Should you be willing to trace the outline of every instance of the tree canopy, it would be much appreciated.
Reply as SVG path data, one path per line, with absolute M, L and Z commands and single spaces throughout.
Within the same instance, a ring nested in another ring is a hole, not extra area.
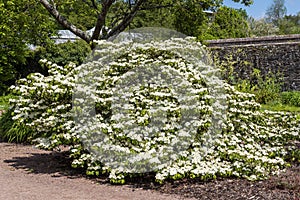
M 266 18 L 267 22 L 270 22 L 276 25 L 277 26 L 279 25 L 280 21 L 286 14 L 287 10 L 285 6 L 285 0 L 273 0 L 273 4 L 267 9 L 266 14 Z
M 297 15 L 287 15 L 282 19 L 281 20 L 279 24 L 280 34 L 300 34 L 300 13 L 299 11 Z
M 273 23 L 267 22 L 264 18 L 260 19 L 257 20 L 251 17 L 248 20 L 249 25 L 250 29 L 250 32 L 251 36 L 257 37 L 262 36 L 276 35 L 279 34 L 279 28 L 275 25 Z
M 201 37 L 204 37 L 204 39 L 214 39 L 235 38 L 239 38 L 246 37 L 250 36 L 250 30 L 249 25 L 247 20 L 248 16 L 245 10 L 241 9 L 236 9 L 223 6 L 224 7 L 220 7 L 214 15 L 212 21 L 211 19 L 211 23 L 205 23 L 202 25 L 203 29 L 203 33 Z M 204 27 L 206 26 L 207 28 Z
M 16 70 L 16 66 L 24 63 L 28 54 L 28 48 L 27 44 L 43 45 L 49 41 L 49 36 L 54 34 L 54 30 L 55 22 L 49 18 L 49 15 L 38 2 L 31 0 L 24 1 L 20 0 L 0 0 L 0 57 L 0 93 L 5 92 L 6 84 L 18 77 Z
M 222 5 L 223 0 L 124 0 L 107 0 L 97 1 L 93 0 L 87 1 L 74 1 L 68 0 L 58 1 L 38 0 L 48 11 L 64 28 L 69 30 L 79 37 L 86 41 L 87 43 L 91 43 L 94 40 L 105 39 L 117 34 L 125 30 L 139 13 L 149 10 L 154 10 L 156 11 L 163 8 L 175 9 L 180 13 L 198 10 L 204 11 L 205 10 L 214 10 Z M 72 20 L 70 13 L 73 9 L 68 9 L 69 12 L 65 12 L 67 7 L 75 9 L 79 7 L 82 12 L 87 12 L 95 18 L 91 18 L 90 22 L 95 22 L 94 27 L 95 27 L 93 32 L 90 36 L 85 30 L 89 29 L 85 23 L 85 19 L 83 24 L 80 24 L 80 20 Z M 184 20 L 193 21 L 197 22 L 202 20 L 201 14 L 199 17 L 200 19 L 185 15 Z M 254 0 L 234 0 L 232 1 L 248 5 L 252 4 Z M 179 21 L 176 26 L 180 29 L 184 29 L 184 24 Z M 157 17 L 148 15 L 147 17 L 155 19 Z M 188 30 L 187 33 L 189 34 L 195 30 Z M 134 22 L 137 24 L 140 22 L 136 21 Z M 82 3 L 82 7 L 78 5 Z M 194 27 L 188 27 L 192 29 Z
M 13 84 L 16 79 L 20 78 L 20 73 L 18 73 L 18 69 L 22 68 L 32 54 L 29 50 L 29 44 L 37 46 L 46 47 L 54 42 L 50 38 L 57 34 L 57 30 L 62 29 L 66 29 L 72 32 L 87 43 L 93 48 L 93 40 L 105 39 L 117 34 L 129 28 L 135 28 L 145 26 L 155 26 L 176 29 L 188 35 L 199 36 L 199 26 L 206 21 L 206 17 L 203 11 L 216 11 L 222 4 L 224 0 L 87 0 L 83 1 L 67 0 L 0 0 L 0 85 L 0 93 L 2 93 L 8 85 Z M 249 6 L 253 0 L 232 0 Z M 92 34 L 86 32 L 93 28 Z

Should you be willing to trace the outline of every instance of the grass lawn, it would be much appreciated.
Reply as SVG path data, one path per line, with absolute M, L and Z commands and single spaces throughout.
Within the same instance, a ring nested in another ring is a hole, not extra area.
M 280 104 L 263 104 L 262 106 L 261 104 L 261 109 L 264 110 L 280 111 L 293 112 L 299 112 L 300 115 L 300 107 L 293 106 Z

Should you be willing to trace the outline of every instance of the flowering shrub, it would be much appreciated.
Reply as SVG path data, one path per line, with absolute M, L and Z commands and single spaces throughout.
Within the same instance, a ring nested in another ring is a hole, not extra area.
M 10 99 L 11 109 L 13 109 L 13 115 L 12 119 L 36 131 L 31 138 L 37 138 L 42 142 L 47 142 L 47 148 L 53 148 L 61 144 L 73 144 L 75 137 L 71 137 L 71 129 L 74 125 L 70 111 L 71 111 L 72 97 L 72 90 L 75 76 L 74 65 L 71 63 L 63 67 L 51 63 L 45 60 L 41 60 L 41 64 L 42 64 L 49 68 L 48 72 L 50 76 L 45 76 L 39 73 L 32 73 L 25 79 L 20 79 L 17 83 L 17 85 L 10 88 L 15 95 L 18 95 L 18 98 Z
M 260 111 L 260 105 L 255 102 L 255 95 L 238 92 L 231 86 L 225 83 L 214 85 L 218 81 L 215 75 L 217 71 L 202 62 L 193 60 L 193 52 L 199 52 L 198 58 L 204 57 L 201 45 L 188 39 L 173 39 L 163 42 L 155 42 L 143 44 L 115 43 L 100 41 L 102 48 L 94 53 L 96 59 L 78 67 L 71 65 L 63 67 L 44 61 L 42 62 L 49 67 L 49 76 L 45 77 L 39 74 L 32 74 L 26 79 L 20 80 L 18 84 L 12 88 L 20 98 L 10 101 L 14 111 L 13 119 L 35 130 L 35 138 L 41 148 L 54 148 L 61 144 L 71 145 L 72 167 L 85 167 L 88 175 L 108 174 L 112 183 L 124 183 L 126 177 L 133 175 L 141 175 L 148 171 L 131 171 L 133 167 L 151 166 L 147 170 L 154 169 L 156 181 L 161 182 L 167 179 L 180 179 L 185 177 L 207 179 L 214 178 L 218 176 L 235 176 L 254 180 L 266 178 L 269 174 L 278 172 L 285 167 L 286 163 L 284 159 L 294 147 L 292 142 L 300 140 L 299 116 L 288 113 Z M 187 90 L 180 101 L 181 96 L 176 95 L 176 89 L 168 87 L 169 83 L 158 84 L 164 79 L 153 79 L 151 84 L 141 84 L 135 81 L 140 66 L 145 67 L 150 65 L 156 70 L 162 67 L 162 77 L 165 73 L 176 72 L 183 79 L 177 83 Z M 189 124 L 179 124 L 186 111 L 192 112 L 190 116 L 198 116 L 198 118 L 189 118 Z M 158 129 L 147 126 L 154 121 L 152 116 L 159 116 L 155 119 L 162 128 Z M 136 162 L 131 162 L 131 157 L 126 160 L 122 159 L 129 153 L 135 155 Z M 169 155 L 175 150 L 168 151 L 168 147 L 180 147 L 185 147 L 176 151 L 176 155 Z M 128 132 L 128 127 L 139 128 L 137 132 Z M 111 160 L 112 157 L 120 158 L 121 164 Z M 173 159 L 167 160 L 159 154 L 166 154 Z M 184 108 L 186 99 L 193 99 Z M 160 111 L 166 113 L 164 118 L 159 117 L 164 114 Z M 135 86 L 127 90 L 129 85 Z M 221 102 L 225 99 L 226 106 Z M 222 90 L 216 89 L 221 86 Z

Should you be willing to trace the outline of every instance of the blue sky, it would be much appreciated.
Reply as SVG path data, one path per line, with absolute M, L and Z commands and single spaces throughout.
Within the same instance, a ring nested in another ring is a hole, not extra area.
M 265 12 L 270 5 L 272 5 L 273 1 L 274 0 L 254 0 L 254 3 L 250 6 L 246 7 L 239 3 L 235 3 L 231 0 L 224 0 L 224 4 L 229 7 L 238 8 L 242 8 L 246 10 L 249 16 L 251 16 L 257 19 L 264 17 Z M 285 5 L 287 9 L 287 13 L 288 15 L 290 14 L 294 15 L 300 12 L 300 0 L 285 0 Z

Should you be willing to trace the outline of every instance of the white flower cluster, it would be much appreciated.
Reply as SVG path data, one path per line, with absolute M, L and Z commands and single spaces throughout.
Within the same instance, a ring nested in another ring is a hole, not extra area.
M 185 51 L 191 53 L 196 50 L 199 54 L 202 50 L 202 46 L 195 42 L 191 46 L 189 41 L 181 39 L 172 39 L 164 43 L 153 42 L 142 45 L 134 43 L 123 43 L 119 44 L 109 43 L 106 51 L 101 42 L 100 50 L 95 52 L 94 56 L 98 58 L 97 54 L 102 55 L 97 59 L 80 66 L 75 89 L 74 106 L 81 109 L 76 109 L 76 133 L 82 140 L 86 148 L 96 156 L 101 162 L 110 167 L 116 172 L 138 173 L 151 171 L 167 167 L 172 160 L 176 160 L 181 151 L 187 150 L 194 141 L 196 137 L 198 129 L 204 129 L 210 122 L 212 108 L 211 101 L 213 96 L 209 95 L 207 84 L 209 79 L 213 80 L 215 70 L 201 61 L 201 57 L 197 59 L 192 59 L 192 55 L 179 55 L 178 50 L 182 51 L 182 46 L 192 48 Z M 206 74 L 205 81 L 200 71 Z M 93 113 L 93 108 L 96 103 L 96 107 Z
M 73 145 L 71 152 L 74 159 L 72 167 L 87 167 L 88 174 L 108 173 L 111 180 L 116 183 L 124 183 L 125 176 L 132 174 L 132 169 L 146 165 L 154 168 L 157 182 L 163 182 L 166 178 L 177 179 L 186 177 L 208 179 L 218 176 L 236 176 L 254 180 L 266 178 L 270 173 L 276 173 L 285 167 L 284 158 L 293 147 L 286 148 L 291 142 L 300 140 L 299 117 L 288 113 L 260 111 L 260 105 L 254 101 L 254 95 L 239 92 L 229 85 L 225 84 L 214 85 L 216 70 L 193 58 L 199 58 L 203 52 L 201 45 L 188 39 L 174 39 L 167 41 L 142 44 L 120 44 L 103 41 L 98 41 L 101 48 L 95 52 L 95 59 L 79 67 L 70 66 L 62 67 L 43 61 L 49 68 L 49 76 L 45 77 L 40 74 L 32 74 L 26 79 L 21 80 L 12 88 L 20 98 L 10 101 L 14 112 L 13 119 L 33 128 L 36 132 L 40 146 L 52 148 L 61 144 Z M 147 67 L 147 73 L 152 75 L 161 66 L 160 76 L 154 78 L 150 76 L 140 77 L 139 66 Z M 164 82 L 165 77 L 174 77 L 171 85 L 176 85 L 179 90 L 171 87 L 169 82 Z M 225 94 L 216 95 L 219 90 L 211 90 L 221 85 Z M 181 146 L 189 148 L 178 149 L 172 156 L 168 152 L 175 152 L 173 147 Z M 211 128 L 214 122 L 222 128 L 218 131 Z M 223 108 L 222 101 L 216 101 L 216 98 L 225 99 L 227 108 Z M 171 162 L 162 162 L 167 157 Z M 112 161 L 111 157 L 121 159 Z M 136 156 L 126 157 L 129 153 Z M 113 156 L 109 156 L 107 152 L 111 152 Z M 148 82 L 137 81 L 146 79 Z M 196 57 L 194 52 L 200 52 Z M 153 66 L 154 72 L 148 66 Z M 191 132 L 196 126 L 196 132 Z M 195 115 L 199 118 L 188 117 Z M 225 121 L 219 120 L 222 116 Z
M 40 142 L 40 146 L 46 148 L 53 148 L 62 143 L 61 139 L 66 138 L 67 140 L 72 138 L 72 133 L 71 129 L 74 127 L 74 123 L 72 119 L 72 115 L 70 112 L 72 108 L 72 99 L 74 80 L 75 77 L 74 70 L 75 65 L 71 63 L 64 67 L 59 66 L 45 60 L 39 62 L 49 68 L 48 72 L 50 76 L 45 76 L 41 74 L 37 73 L 30 74 L 26 79 L 20 79 L 15 86 L 11 87 L 12 92 L 18 95 L 18 99 L 10 99 L 11 109 L 14 109 L 14 116 L 11 118 L 20 122 L 31 128 L 35 131 L 35 138 L 42 137 L 38 141 Z

